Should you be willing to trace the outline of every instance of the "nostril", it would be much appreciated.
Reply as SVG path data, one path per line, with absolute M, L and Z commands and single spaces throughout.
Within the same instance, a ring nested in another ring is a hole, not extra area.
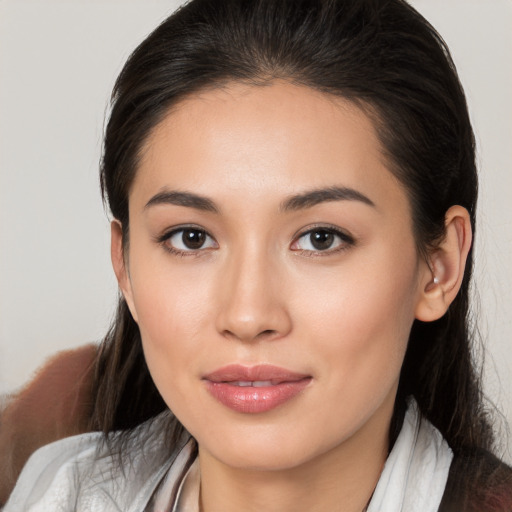
M 274 330 L 272 330 L 268 329 L 261 332 L 256 336 L 262 338 L 263 338 L 275 336 L 278 333 Z
M 251 340 L 267 339 L 276 337 L 278 335 L 278 331 L 270 329 L 266 329 L 256 334 L 244 333 L 236 333 L 230 330 L 224 330 L 222 334 L 226 337 L 239 339 L 245 341 Z

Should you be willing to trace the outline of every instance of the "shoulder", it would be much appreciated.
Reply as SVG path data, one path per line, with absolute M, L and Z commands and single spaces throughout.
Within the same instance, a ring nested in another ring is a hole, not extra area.
M 439 512 L 512 512 L 512 469 L 489 452 L 479 449 L 473 449 L 455 455 L 451 465 L 447 484 Z
M 70 502 L 74 499 L 75 493 L 72 483 L 78 466 L 87 466 L 89 461 L 93 460 L 100 434 L 84 434 L 64 439 L 44 446 L 36 451 L 27 462 L 5 507 L 3 512 L 13 512 L 35 510 L 40 510 L 54 501 L 63 504 Z M 55 506 L 55 510 L 66 510 L 59 506 Z
M 67 438 L 45 446 L 34 453 L 25 466 L 10 498 L 5 507 L 3 512 L 45 512 L 49 510 L 62 512 L 73 511 L 77 509 L 101 511 L 120 510 L 127 511 L 142 510 L 173 460 L 173 451 L 168 449 L 165 444 L 165 438 L 155 426 L 156 420 L 137 427 L 124 445 L 122 458 L 116 453 L 112 453 L 102 433 L 89 433 Z

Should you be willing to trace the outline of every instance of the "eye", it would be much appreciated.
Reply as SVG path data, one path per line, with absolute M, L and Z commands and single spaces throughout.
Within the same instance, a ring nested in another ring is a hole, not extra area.
M 342 232 L 333 228 L 320 227 L 318 228 L 312 229 L 303 234 L 293 242 L 291 248 L 292 250 L 312 252 L 333 252 L 344 249 L 354 244 L 353 238 Z
M 174 230 L 164 236 L 161 241 L 165 244 L 166 248 L 172 252 L 181 253 L 192 252 L 212 248 L 216 248 L 217 244 L 213 238 L 203 229 L 191 227 L 187 227 Z

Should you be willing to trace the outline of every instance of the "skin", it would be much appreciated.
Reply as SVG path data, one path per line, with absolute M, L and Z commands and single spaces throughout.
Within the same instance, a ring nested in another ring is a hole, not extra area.
M 404 188 L 390 173 L 372 122 L 361 110 L 344 100 L 281 81 L 264 88 L 238 84 L 192 96 L 172 110 L 148 137 L 129 197 L 130 241 L 124 247 L 119 222 L 112 223 L 112 258 L 118 281 L 140 330 L 148 366 L 162 397 L 199 444 L 202 510 L 209 512 L 218 510 L 315 511 L 361 511 L 370 498 L 388 453 L 388 433 L 401 365 L 413 319 L 433 320 L 442 316 L 458 291 L 471 238 L 467 211 L 456 206 L 447 213 L 447 237 L 427 262 L 418 255 L 412 229 L 411 208 Z M 297 396 L 269 412 L 251 414 L 236 412 L 221 404 L 207 391 L 203 376 L 232 362 L 248 366 L 267 363 L 312 376 L 309 385 Z M 290 197 L 329 187 L 345 187 L 357 191 L 373 204 L 357 199 L 330 200 L 298 208 L 282 208 Z M 207 211 L 195 206 L 153 200 L 156 195 L 172 191 L 188 192 L 207 198 L 217 211 Z M 165 239 L 170 230 L 192 225 L 208 234 L 204 247 L 190 251 L 181 241 L 181 233 Z M 334 228 L 343 232 L 326 251 L 312 247 L 309 230 Z M 433 284 L 434 272 L 440 283 Z

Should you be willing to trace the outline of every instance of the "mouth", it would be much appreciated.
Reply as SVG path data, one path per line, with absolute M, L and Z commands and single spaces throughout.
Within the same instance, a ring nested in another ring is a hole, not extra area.
M 313 379 L 310 375 L 290 371 L 286 369 L 270 365 L 261 365 L 250 367 L 239 365 L 230 365 L 219 369 L 203 377 L 207 389 L 212 396 L 223 405 L 237 412 L 251 414 L 267 412 L 293 399 L 307 387 Z
M 242 387 L 265 387 L 270 386 L 278 384 L 267 379 L 267 381 L 233 381 L 232 380 L 231 385 Z

